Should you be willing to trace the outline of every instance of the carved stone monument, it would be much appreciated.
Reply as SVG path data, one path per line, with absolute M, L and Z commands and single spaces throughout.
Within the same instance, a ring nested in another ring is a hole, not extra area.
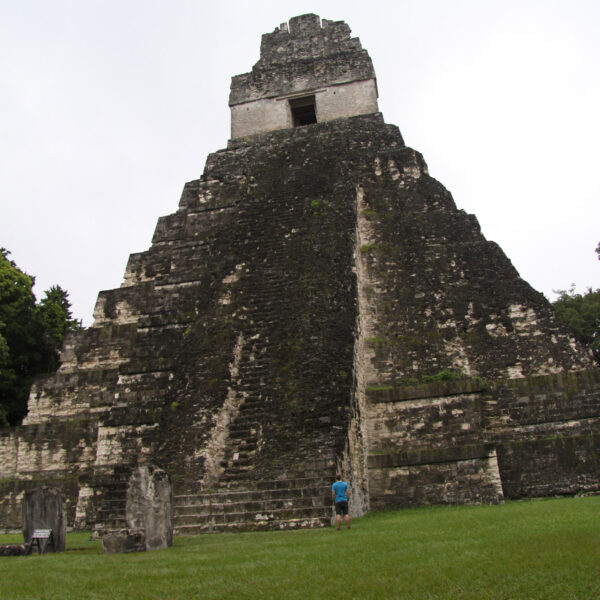
M 104 552 L 128 552 L 163 549 L 173 545 L 173 521 L 172 488 L 168 474 L 163 470 L 151 465 L 142 465 L 133 469 L 127 486 L 126 497 L 126 517 L 127 528 L 121 531 L 105 533 L 102 537 Z
M 134 469 L 130 479 L 127 491 L 126 518 L 129 528 L 133 530 L 143 530 L 145 534 L 145 545 L 147 550 L 163 549 L 173 545 L 173 522 L 172 489 L 168 474 L 163 470 L 151 465 L 143 465 Z
M 35 532 L 46 540 L 44 547 L 45 551 L 61 552 L 65 550 L 66 542 L 67 518 L 64 499 L 62 492 L 56 488 L 41 487 L 25 494 L 22 504 L 23 524 L 23 537 L 26 545 L 31 543 Z

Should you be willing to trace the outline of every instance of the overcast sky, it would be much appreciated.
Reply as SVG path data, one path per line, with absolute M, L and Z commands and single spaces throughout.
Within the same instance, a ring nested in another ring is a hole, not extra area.
M 386 121 L 398 125 L 407 144 L 423 153 L 431 174 L 451 191 L 458 207 L 476 215 L 487 238 L 498 242 L 523 277 L 552 300 L 552 289 L 600 287 L 600 263 L 593 251 L 600 240 L 600 8 L 599 0 L 396 0 L 392 2 L 337 1 L 307 2 L 294 1 L 108 0 L 0 0 L 0 245 L 9 249 L 18 266 L 35 277 L 37 298 L 53 283 L 69 291 L 75 316 L 89 326 L 98 291 L 120 286 L 128 254 L 148 249 L 157 218 L 176 211 L 184 182 L 200 177 L 208 153 L 226 147 L 230 124 L 228 97 L 231 76 L 249 71 L 259 57 L 260 37 L 293 16 L 313 11 L 323 18 L 346 21 L 372 57 L 378 79 L 379 105 Z

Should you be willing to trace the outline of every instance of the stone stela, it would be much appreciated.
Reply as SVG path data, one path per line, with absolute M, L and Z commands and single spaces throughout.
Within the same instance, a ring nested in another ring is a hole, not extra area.
M 65 551 L 66 543 L 67 517 L 65 503 L 65 498 L 61 490 L 56 487 L 51 488 L 42 486 L 26 493 L 22 501 L 22 527 L 26 551 L 29 555 L 35 548 L 41 555 L 47 551 L 60 552 Z
M 57 373 L 33 385 L 23 426 L 0 432 L 0 529 L 21 527 L 20 498 L 43 481 L 64 493 L 68 525 L 112 537 L 112 552 L 169 546 L 172 526 L 179 533 L 319 527 L 331 524 L 330 486 L 338 470 L 351 487 L 351 514 L 429 504 L 496 503 L 509 499 L 600 491 L 600 374 L 587 353 L 557 324 L 550 303 L 519 276 L 501 247 L 483 237 L 476 217 L 458 209 L 450 193 L 430 174 L 422 154 L 406 146 L 399 130 L 379 113 L 377 82 L 371 58 L 346 23 L 309 14 L 292 18 L 262 37 L 260 58 L 248 73 L 233 76 L 230 93 L 231 137 L 225 148 L 208 155 L 202 177 L 185 184 L 177 210 L 158 219 L 150 248 L 130 256 L 120 288 L 99 292 L 92 327 L 65 340 Z M 152 506 L 151 498 L 160 498 L 162 517 L 158 528 L 134 506 Z M 131 501 L 134 487 L 142 500 Z

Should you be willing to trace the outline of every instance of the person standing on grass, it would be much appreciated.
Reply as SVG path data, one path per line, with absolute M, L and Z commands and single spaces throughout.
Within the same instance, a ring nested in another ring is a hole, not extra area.
M 332 486 L 332 502 L 334 503 L 335 507 L 337 526 L 337 530 L 340 530 L 341 526 L 341 517 L 344 515 L 347 528 L 350 529 L 350 517 L 348 511 L 348 503 L 350 494 L 349 491 L 348 484 L 342 480 L 341 474 L 337 474 L 336 479 Z

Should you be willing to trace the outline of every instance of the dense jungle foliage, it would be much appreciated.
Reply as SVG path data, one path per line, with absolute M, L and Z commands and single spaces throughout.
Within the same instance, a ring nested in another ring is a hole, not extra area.
M 0 427 L 19 424 L 27 412 L 27 400 L 31 384 L 36 376 L 54 372 L 58 367 L 60 350 L 66 333 L 81 328 L 80 323 L 73 319 L 67 292 L 57 285 L 53 286 L 46 290 L 41 301 L 37 302 L 33 290 L 35 278 L 25 273 L 9 257 L 11 252 L 0 247 Z

